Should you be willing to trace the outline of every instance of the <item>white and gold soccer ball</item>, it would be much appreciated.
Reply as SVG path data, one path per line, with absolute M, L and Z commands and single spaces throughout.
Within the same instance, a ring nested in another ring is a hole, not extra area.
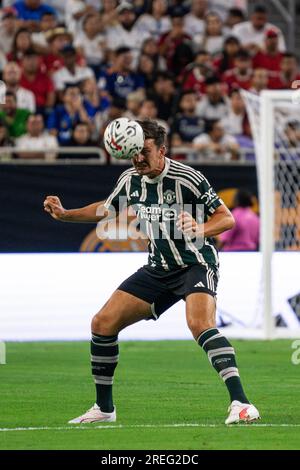
M 112 157 L 119 159 L 130 159 L 140 153 L 144 146 L 144 133 L 142 128 L 138 122 L 125 118 L 118 118 L 109 123 L 104 132 L 104 144 L 107 151 Z

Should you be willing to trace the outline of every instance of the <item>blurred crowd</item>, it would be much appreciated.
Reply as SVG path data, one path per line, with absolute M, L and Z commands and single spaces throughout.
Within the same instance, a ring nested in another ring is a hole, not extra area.
M 297 58 L 293 51 L 287 51 L 283 33 L 269 21 L 266 6 L 257 4 L 248 16 L 247 0 L 193 0 L 187 1 L 163 0 L 120 2 L 116 0 L 47 0 L 3 0 L 0 13 L 0 72 L 6 88 L 1 87 L 0 124 L 0 147 L 14 147 L 13 156 L 19 158 L 65 158 L 66 154 L 58 149 L 64 147 L 76 147 L 78 152 L 69 154 L 68 158 L 98 158 L 98 153 L 92 150 L 99 146 L 103 148 L 103 132 L 110 120 L 123 116 L 135 119 L 155 118 L 166 128 L 172 154 L 182 159 L 187 151 L 192 151 L 203 159 L 225 161 L 241 159 L 241 149 L 253 149 L 251 130 L 241 89 L 249 90 L 256 94 L 265 89 L 289 89 L 295 80 L 300 80 Z M 300 141 L 299 123 L 292 122 L 287 129 L 286 135 L 296 147 Z M 91 147 L 90 152 L 80 151 L 79 147 Z M 251 151 L 248 158 L 254 158 Z

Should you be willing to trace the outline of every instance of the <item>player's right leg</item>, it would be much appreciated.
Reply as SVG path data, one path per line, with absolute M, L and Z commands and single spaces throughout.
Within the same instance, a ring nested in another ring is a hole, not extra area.
M 129 293 L 117 289 L 97 314 L 93 317 L 92 324 L 91 355 L 92 374 L 94 378 L 96 389 L 96 403 L 92 408 L 82 415 L 68 422 L 74 424 L 98 422 L 112 422 L 116 420 L 116 412 L 113 403 L 112 391 L 114 374 L 118 361 L 119 354 L 118 337 L 118 333 L 124 328 L 141 320 L 151 317 L 151 304 Z

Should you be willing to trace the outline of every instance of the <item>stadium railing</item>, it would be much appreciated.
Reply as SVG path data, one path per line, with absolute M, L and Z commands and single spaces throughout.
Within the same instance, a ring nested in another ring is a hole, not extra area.
M 18 147 L 0 147 L 0 164 L 15 164 L 19 165 L 34 164 L 43 164 L 47 165 L 56 164 L 66 165 L 64 164 L 80 165 L 84 164 L 89 165 L 93 165 L 97 164 L 102 165 L 110 164 L 115 165 L 122 165 L 131 164 L 131 161 L 112 159 L 108 162 L 107 156 L 103 149 L 96 147 L 58 147 L 55 149 L 38 148 L 34 149 L 22 149 Z M 250 148 L 241 149 L 237 160 L 227 160 L 221 156 L 217 159 L 210 159 L 209 156 L 204 156 L 198 151 L 185 147 L 179 147 L 170 151 L 171 157 L 176 158 L 186 163 L 192 164 L 199 163 L 204 163 L 210 165 L 239 165 L 250 164 L 255 165 L 254 156 L 254 149 Z M 51 158 L 23 158 L 18 156 L 22 154 L 40 154 L 51 155 Z M 99 158 L 71 158 L 77 154 L 97 154 Z

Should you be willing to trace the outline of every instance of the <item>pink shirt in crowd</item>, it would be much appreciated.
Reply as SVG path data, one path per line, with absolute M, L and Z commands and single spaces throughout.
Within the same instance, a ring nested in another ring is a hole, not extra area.
M 257 249 L 259 238 L 259 217 L 249 208 L 236 207 L 232 212 L 236 223 L 232 229 L 221 234 L 220 238 L 223 245 L 222 251 L 252 251 Z

